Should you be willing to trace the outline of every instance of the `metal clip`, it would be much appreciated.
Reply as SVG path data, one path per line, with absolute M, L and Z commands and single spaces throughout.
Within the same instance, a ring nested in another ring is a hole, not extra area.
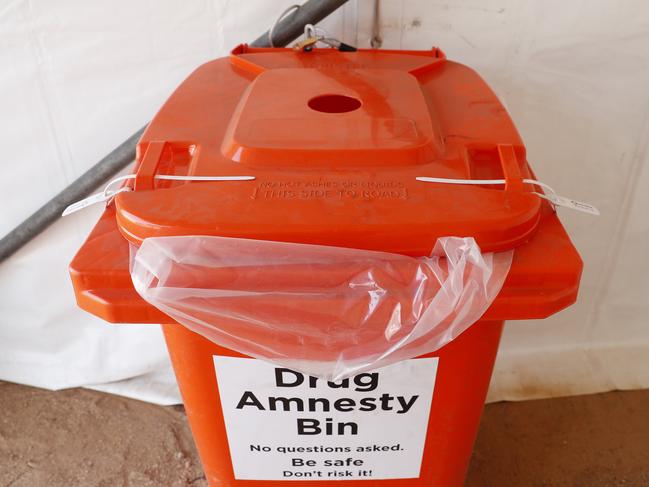
M 296 43 L 292 48 L 299 51 L 311 51 L 317 42 L 322 39 L 316 36 L 312 37 L 309 37 L 303 40 Z

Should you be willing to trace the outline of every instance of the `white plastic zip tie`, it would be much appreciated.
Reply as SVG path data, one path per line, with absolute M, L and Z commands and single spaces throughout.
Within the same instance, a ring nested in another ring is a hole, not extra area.
M 110 189 L 116 183 L 136 178 L 136 174 L 128 174 L 130 175 L 120 176 L 115 178 L 108 183 L 102 192 L 92 195 L 70 205 L 63 211 L 62 216 L 66 216 L 94 204 L 107 201 L 119 193 L 124 192 L 131 191 L 131 188 L 125 186 L 115 190 Z M 194 176 L 172 175 L 155 175 L 154 178 L 160 180 L 185 181 L 243 181 L 254 180 L 255 176 Z
M 550 186 L 542 182 L 532 179 L 522 179 L 523 183 L 531 184 L 543 188 L 546 192 L 546 194 L 538 192 L 531 192 L 541 198 L 549 201 L 555 206 L 559 206 L 587 213 L 592 215 L 599 216 L 600 212 L 597 208 L 589 204 L 569 198 L 558 195 Z M 504 185 L 507 181 L 504 179 L 478 180 L 470 179 L 456 179 L 446 178 L 426 177 L 420 176 L 415 179 L 423 182 L 449 184 L 472 185 Z

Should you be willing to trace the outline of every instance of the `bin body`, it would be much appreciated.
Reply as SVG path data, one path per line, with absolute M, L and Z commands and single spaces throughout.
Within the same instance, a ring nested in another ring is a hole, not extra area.
M 431 486 L 458 487 L 463 484 L 480 420 L 502 329 L 504 322 L 480 321 L 452 342 L 436 352 L 425 357 L 439 357 L 437 374 L 429 416 L 425 426 L 427 430 L 419 478 L 376 480 L 306 480 L 266 481 L 236 480 L 234 476 L 222 408 L 212 356 L 242 356 L 237 353 L 219 346 L 178 324 L 164 324 L 164 333 L 195 441 L 210 486 L 248 486 L 253 487 L 294 485 L 321 486 L 339 485 L 380 485 L 399 487 L 427 487 Z M 319 443 L 316 439 L 302 442 L 304 446 Z M 287 431 L 287 438 L 295 439 L 294 431 Z M 335 458 L 346 458 L 345 454 L 331 454 Z
M 210 486 L 351 485 L 420 486 L 461 486 L 464 480 L 504 321 L 547 317 L 575 302 L 583 264 L 551 205 L 534 194 L 537 189 L 523 181 L 533 177 L 524 146 L 505 108 L 473 70 L 447 60 L 441 51 L 359 51 L 350 54 L 322 48 L 308 53 L 285 49 L 255 49 L 240 45 L 227 57 L 201 66 L 177 89 L 150 124 L 139 143 L 133 179 L 124 183 L 131 189 L 114 197 L 69 268 L 79 306 L 111 323 L 161 323 L 197 446 Z M 209 235 L 365 249 L 427 257 L 439 237 L 473 236 L 484 253 L 514 250 L 513 264 L 498 296 L 479 321 L 441 349 L 340 385 L 316 383 L 220 346 L 191 331 L 146 302 L 135 292 L 129 271 L 129 248 L 153 236 Z M 389 448 L 380 452 L 335 452 L 330 457 L 303 450 L 300 457 L 261 455 L 261 448 L 284 437 L 295 438 L 296 424 L 302 448 L 333 448 L 327 417 L 320 416 L 316 428 L 311 411 L 328 412 L 333 409 L 331 431 Z M 416 179 L 421 176 L 456 179 L 503 180 L 505 185 L 430 184 Z M 205 182 L 163 179 L 159 175 L 185 177 L 250 175 L 249 181 Z M 258 429 L 259 444 L 242 450 L 254 435 Z M 276 398 L 274 386 L 290 394 Z M 266 375 L 275 380 L 275 386 L 264 383 Z M 384 392 L 386 385 L 404 394 Z M 286 419 L 285 431 L 275 428 Z

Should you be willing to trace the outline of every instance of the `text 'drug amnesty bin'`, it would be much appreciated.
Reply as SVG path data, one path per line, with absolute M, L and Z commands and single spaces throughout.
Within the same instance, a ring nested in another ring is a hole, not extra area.
M 220 356 L 213 356 L 235 478 L 242 480 L 285 480 L 384 479 L 415 478 L 419 476 L 438 362 L 437 358 L 412 359 L 387 366 L 376 371 L 363 373 L 334 383 L 308 376 L 261 360 Z

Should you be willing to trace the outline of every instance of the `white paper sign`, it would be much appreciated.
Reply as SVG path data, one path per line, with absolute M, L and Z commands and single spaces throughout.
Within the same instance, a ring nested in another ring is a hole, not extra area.
M 335 383 L 329 383 L 256 359 L 213 356 L 235 477 L 240 480 L 365 480 L 418 478 L 419 476 L 438 362 L 437 358 L 411 359 Z

